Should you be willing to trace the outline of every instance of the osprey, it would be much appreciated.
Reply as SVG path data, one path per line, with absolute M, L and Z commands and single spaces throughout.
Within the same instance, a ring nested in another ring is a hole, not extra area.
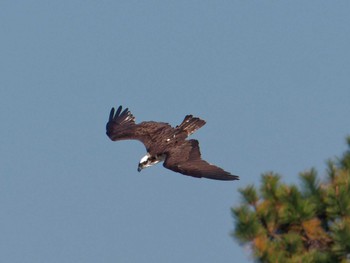
M 229 173 L 220 168 L 201 159 L 201 155 L 198 141 L 193 139 L 187 140 L 186 138 L 207 123 L 199 118 L 187 115 L 179 126 L 171 127 L 168 123 L 160 122 L 148 121 L 135 124 L 135 118 L 127 108 L 122 111 L 122 106 L 119 106 L 116 112 L 114 108 L 111 109 L 108 122 L 106 126 L 106 134 L 112 141 L 125 140 L 139 140 L 146 146 L 147 153 L 140 161 L 138 167 L 139 172 L 143 169 L 158 163 L 164 160 L 163 167 L 185 175 L 201 178 L 201 177 L 218 180 L 239 180 L 238 176 Z

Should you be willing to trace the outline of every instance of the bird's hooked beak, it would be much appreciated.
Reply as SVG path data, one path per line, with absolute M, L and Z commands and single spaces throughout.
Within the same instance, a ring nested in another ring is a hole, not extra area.
M 148 163 L 149 163 L 149 159 L 150 155 L 148 152 L 144 157 L 142 157 L 138 165 L 138 167 L 137 171 L 140 172 L 142 169 L 146 168 Z

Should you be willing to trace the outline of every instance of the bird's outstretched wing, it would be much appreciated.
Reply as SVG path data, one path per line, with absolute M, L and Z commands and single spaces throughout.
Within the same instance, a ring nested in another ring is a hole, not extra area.
M 126 139 L 136 139 L 135 136 L 135 131 L 136 127 L 135 122 L 135 118 L 127 108 L 122 111 L 122 106 L 119 106 L 116 112 L 114 108 L 112 108 L 110 112 L 109 119 L 106 126 L 106 133 L 109 138 L 113 141 L 121 140 Z
M 207 123 L 203 120 L 197 117 L 193 117 L 193 115 L 186 115 L 182 123 L 178 126 L 176 126 L 176 129 L 181 132 L 184 132 L 186 137 L 192 134 L 200 128 L 206 124 Z
M 113 107 L 110 112 L 109 119 L 106 125 L 106 133 L 109 138 L 113 141 L 124 140 L 138 140 L 142 142 L 145 146 L 148 152 L 155 142 L 161 143 L 165 142 L 158 142 L 158 137 L 162 137 L 160 135 L 168 131 L 172 131 L 174 130 L 168 123 L 150 121 L 146 122 L 142 122 L 138 124 L 135 123 L 135 118 L 132 114 L 127 108 L 122 111 L 122 106 L 119 106 L 116 112 Z
M 218 167 L 207 162 L 201 159 L 201 156 L 199 148 L 199 144 L 197 140 L 187 140 L 189 141 L 184 141 L 184 143 L 169 150 L 163 166 L 169 169 L 182 174 L 200 178 L 202 177 L 211 179 L 220 180 L 238 180 L 239 177 L 231 174 Z

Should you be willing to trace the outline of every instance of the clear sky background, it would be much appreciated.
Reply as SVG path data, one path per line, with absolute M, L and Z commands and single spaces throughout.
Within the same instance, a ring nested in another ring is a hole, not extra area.
M 234 227 L 230 209 L 240 203 L 238 189 L 252 183 L 259 185 L 261 173 L 271 170 L 283 174 L 283 182 L 298 183 L 298 173 L 314 166 L 323 177 L 327 159 L 341 154 L 346 149 L 345 138 L 350 132 L 350 1 L 14 1 L 0 1 L 0 142 L 0 262 L 22 263 L 101 262 L 193 262 L 251 262 L 248 249 L 241 246 L 229 236 Z M 111 142 L 105 134 L 105 126 L 111 106 L 121 105 L 130 109 L 138 121 L 151 120 L 168 122 L 173 125 L 179 124 L 186 114 L 193 114 L 206 120 L 208 124 L 191 136 L 200 141 L 202 157 L 241 177 L 241 181 L 225 182 L 187 177 L 167 170 L 159 165 L 137 173 L 137 164 L 145 152 L 144 145 L 135 141 Z

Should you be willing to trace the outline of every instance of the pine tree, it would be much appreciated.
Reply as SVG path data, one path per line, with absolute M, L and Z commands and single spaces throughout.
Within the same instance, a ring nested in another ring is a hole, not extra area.
M 293 184 L 289 185 L 281 182 L 281 176 L 274 173 L 263 174 L 260 188 L 250 185 L 240 190 L 242 201 L 241 205 L 232 209 L 235 225 L 233 236 L 243 245 L 249 245 L 254 258 L 258 262 L 341 262 L 350 262 L 350 137 L 347 138 L 348 149 L 341 158 L 334 161 L 328 161 L 327 178 L 321 182 L 318 178 L 316 170 L 312 169 L 299 175 L 301 183 L 300 187 Z

